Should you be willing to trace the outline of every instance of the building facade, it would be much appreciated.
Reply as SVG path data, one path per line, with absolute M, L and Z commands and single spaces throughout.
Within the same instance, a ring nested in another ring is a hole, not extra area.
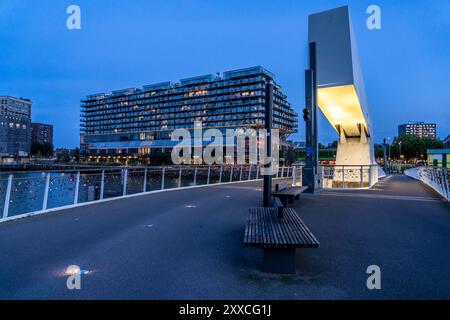
M 411 122 L 411 123 L 399 125 L 398 128 L 398 134 L 399 136 L 406 135 L 412 135 L 420 137 L 423 137 L 436 138 L 436 124 L 434 123 L 415 122 Z
M 10 161 L 15 159 L 28 157 L 31 145 L 31 109 L 32 103 L 29 99 L 18 98 L 7 96 L 0 96 L 0 157 L 1 161 Z
M 170 140 L 171 132 L 176 129 L 184 129 L 193 130 L 195 122 L 202 122 L 203 129 L 215 128 L 225 132 L 226 129 L 251 128 L 263 128 L 265 113 L 265 87 L 268 82 L 275 83 L 274 90 L 273 127 L 280 130 L 280 136 L 283 138 L 296 131 L 297 125 L 297 116 L 287 98 L 275 81 L 274 75 L 262 67 L 254 67 L 224 72 L 223 75 L 207 75 L 184 79 L 175 83 L 167 82 L 144 86 L 141 90 L 134 88 L 87 96 L 81 103 L 81 127 L 80 146 L 82 158 L 87 161 L 108 162 L 122 162 L 136 159 L 140 162 L 148 162 L 154 152 L 160 150 L 169 150 L 177 143 Z
M 32 142 L 49 143 L 53 145 L 53 125 L 46 124 L 40 123 L 32 123 Z
M 429 149 L 428 151 L 427 149 L 428 161 L 428 165 L 437 167 L 446 168 L 450 169 L 450 149 Z

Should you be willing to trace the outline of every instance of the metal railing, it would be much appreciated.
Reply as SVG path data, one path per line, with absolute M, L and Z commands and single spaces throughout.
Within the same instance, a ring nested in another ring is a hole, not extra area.
M 28 215 L 41 213 L 54 209 L 74 206 L 95 201 L 99 201 L 112 198 L 118 198 L 135 194 L 192 187 L 258 180 L 264 178 L 260 174 L 260 166 L 251 166 L 231 165 L 229 166 L 181 166 L 137 168 L 108 168 L 90 169 L 74 171 L 23 172 L 8 174 L 0 174 L 0 222 Z M 292 184 L 301 185 L 301 167 L 280 167 L 274 178 L 292 178 Z
M 344 166 L 336 165 L 320 165 L 318 169 L 320 183 L 320 187 L 326 189 L 353 189 L 370 188 L 378 182 L 378 165 L 342 165 Z
M 421 181 L 432 188 L 440 194 L 446 199 L 450 201 L 450 170 L 446 168 L 435 167 L 431 166 L 423 166 L 419 167 L 408 169 L 404 171 L 404 174 L 408 176 Z
M 259 180 L 263 178 L 259 166 L 225 165 L 227 166 L 182 166 L 148 167 L 102 168 L 90 169 L 40 172 L 19 172 L 8 174 L 0 174 L 0 222 L 29 215 L 41 213 L 51 210 L 65 208 L 107 199 L 124 197 L 136 194 L 209 185 Z M 368 188 L 372 186 L 378 181 L 377 166 L 323 166 L 319 166 L 320 188 Z M 278 171 L 274 178 L 289 178 L 294 186 L 302 186 L 302 166 L 280 166 Z

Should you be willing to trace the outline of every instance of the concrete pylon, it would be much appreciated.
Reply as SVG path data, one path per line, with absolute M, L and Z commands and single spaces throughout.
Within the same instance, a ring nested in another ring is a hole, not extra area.
M 336 166 L 356 165 L 355 166 L 376 164 L 374 155 L 373 136 L 364 83 L 358 57 L 357 48 L 349 12 L 348 6 L 309 15 L 309 42 L 315 42 L 317 47 L 317 104 L 327 119 L 339 135 L 336 160 Z M 357 181 L 361 181 L 361 176 L 348 177 Z M 335 175 L 336 180 L 341 178 Z

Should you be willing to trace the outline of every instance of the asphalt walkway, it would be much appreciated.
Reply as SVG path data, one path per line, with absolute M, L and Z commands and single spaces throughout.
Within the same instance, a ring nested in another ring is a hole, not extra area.
M 259 182 L 233 184 L 167 192 L 96 204 L 0 224 L 0 299 L 323 299 L 450 298 L 450 205 L 424 185 L 405 176 L 395 175 L 385 179 L 372 190 L 356 191 L 325 191 L 315 195 L 305 195 L 294 208 L 322 244 L 320 249 L 298 250 L 297 275 L 274 275 L 261 272 L 261 251 L 241 246 L 249 207 L 262 204 L 261 186 Z M 81 290 L 67 290 L 65 270 L 69 265 L 77 265 L 90 272 L 81 278 Z M 382 289 L 373 291 L 366 289 L 367 267 L 374 264 L 380 266 L 382 274 Z

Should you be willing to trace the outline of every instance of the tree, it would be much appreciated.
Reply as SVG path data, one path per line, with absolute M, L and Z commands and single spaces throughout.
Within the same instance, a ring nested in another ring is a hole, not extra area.
M 58 161 L 61 162 L 70 162 L 70 150 L 66 149 L 62 149 L 62 150 L 57 151 L 57 155 L 56 156 Z
M 62 149 L 58 150 L 56 157 L 59 162 L 69 162 L 73 160 L 73 161 L 77 162 L 79 161 L 79 157 L 80 151 L 78 147 L 74 149 Z
M 295 162 L 296 162 L 298 158 L 296 150 L 290 149 L 285 153 L 284 157 L 285 159 L 285 165 L 291 165 Z
M 79 162 L 80 150 L 77 146 L 76 148 L 71 150 L 70 153 L 70 155 L 71 159 L 75 161 L 75 162 Z
M 54 151 L 54 148 L 52 144 L 48 142 L 44 142 L 44 143 L 37 141 L 33 141 L 31 145 L 31 148 L 30 152 L 32 156 L 34 156 L 39 159 L 42 158 L 47 158 L 52 156 Z
M 382 158 L 384 157 L 383 146 L 382 144 L 374 144 L 374 148 L 375 158 Z
M 330 145 L 329 143 L 329 148 L 331 148 L 336 149 L 338 146 L 338 141 L 337 140 L 333 141 Z
M 427 149 L 441 149 L 445 146 L 442 141 L 437 139 L 426 137 L 420 137 L 412 135 L 404 135 L 399 137 L 395 137 L 391 146 L 391 157 L 398 159 L 400 158 L 400 148 L 401 150 L 401 155 L 407 160 L 414 158 L 421 159 L 425 158 L 427 154 Z

